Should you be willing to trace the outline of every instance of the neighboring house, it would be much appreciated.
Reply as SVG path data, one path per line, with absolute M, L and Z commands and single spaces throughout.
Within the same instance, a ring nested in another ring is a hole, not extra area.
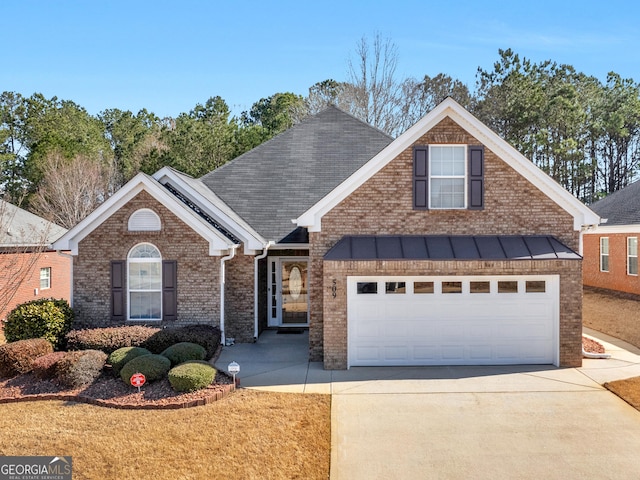
M 309 327 L 310 361 L 323 361 L 326 369 L 342 369 L 358 365 L 549 364 L 570 366 L 581 365 L 581 321 L 582 261 L 578 253 L 581 228 L 599 223 L 600 218 L 450 98 L 395 140 L 332 106 L 198 180 L 166 167 L 151 176 L 139 174 L 54 245 L 74 254 L 74 307 L 78 321 L 85 325 L 210 323 L 222 326 L 223 338 L 253 342 L 264 328 Z
M 585 231 L 583 238 L 584 257 L 583 268 L 583 281 L 585 285 L 640 295 L 640 280 L 638 276 L 638 239 L 640 235 L 640 180 L 592 204 L 590 208 L 602 218 L 602 223 L 596 227 Z
M 63 253 L 51 250 L 51 243 L 65 233 L 67 230 L 59 226 L 7 202 L 0 200 L 0 320 L 5 319 L 7 314 L 19 304 L 39 298 L 54 298 L 70 300 L 71 282 L 71 258 Z

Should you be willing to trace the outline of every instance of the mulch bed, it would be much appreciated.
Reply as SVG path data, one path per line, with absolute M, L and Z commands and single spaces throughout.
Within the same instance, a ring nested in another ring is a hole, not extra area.
M 211 385 L 204 389 L 189 393 L 181 393 L 174 391 L 167 378 L 143 385 L 139 394 L 137 388 L 126 384 L 119 378 L 114 377 L 111 372 L 105 371 L 96 381 L 87 387 L 72 390 L 53 379 L 40 379 L 30 373 L 7 379 L 0 379 L 0 403 L 42 400 L 57 400 L 70 401 L 123 409 L 171 409 L 184 408 L 205 405 L 223 398 L 236 389 L 232 379 L 225 374 L 218 372 L 214 381 Z
M 604 347 L 598 342 L 589 338 L 583 336 L 582 339 L 583 350 L 588 353 L 602 354 L 606 353 Z

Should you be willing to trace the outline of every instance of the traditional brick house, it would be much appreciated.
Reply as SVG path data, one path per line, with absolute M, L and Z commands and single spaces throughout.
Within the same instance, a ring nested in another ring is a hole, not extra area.
M 51 243 L 67 231 L 62 228 L 10 203 L 0 200 L 0 321 L 4 320 L 9 312 L 18 305 L 39 298 L 54 298 L 70 300 L 71 282 L 71 258 L 62 252 L 57 252 L 51 249 Z
M 341 369 L 356 365 L 499 364 L 537 363 L 570 366 L 581 364 L 581 258 L 577 253 L 581 228 L 599 223 L 598 217 L 450 98 L 395 140 L 332 106 L 198 180 L 165 167 L 151 177 L 140 173 L 107 202 L 56 243 L 57 248 L 70 249 L 74 256 L 74 309 L 83 324 L 207 322 L 220 325 L 226 338 L 252 342 L 264 328 L 309 327 L 310 360 L 323 361 L 326 369 Z
M 603 223 L 584 232 L 583 239 L 584 260 L 583 265 L 583 279 L 584 285 L 640 295 L 640 280 L 638 274 L 638 238 L 640 234 L 640 180 L 622 189 L 591 205 L 591 209 L 603 218 Z

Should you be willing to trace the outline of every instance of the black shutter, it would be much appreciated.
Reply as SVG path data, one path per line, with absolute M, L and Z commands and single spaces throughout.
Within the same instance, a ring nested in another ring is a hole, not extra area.
M 469 160 L 468 183 L 469 190 L 468 191 L 468 209 L 475 210 L 479 210 L 484 209 L 484 146 L 469 146 Z
M 126 319 L 126 281 L 125 277 L 126 273 L 126 262 L 122 260 L 111 261 L 111 269 L 110 273 L 111 277 L 111 315 L 112 321 L 122 321 Z
M 419 147 L 414 147 L 413 172 L 413 209 L 428 209 L 428 146 L 421 146 Z
M 166 260 L 162 262 L 162 276 L 163 280 L 162 284 L 163 312 L 163 320 L 168 321 L 173 321 L 177 320 L 177 261 L 173 260 Z

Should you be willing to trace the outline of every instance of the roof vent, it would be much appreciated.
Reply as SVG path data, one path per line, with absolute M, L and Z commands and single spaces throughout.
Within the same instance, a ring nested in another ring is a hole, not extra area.
M 161 221 L 158 215 L 151 209 L 144 208 L 136 211 L 129 217 L 128 226 L 128 231 L 161 231 Z

